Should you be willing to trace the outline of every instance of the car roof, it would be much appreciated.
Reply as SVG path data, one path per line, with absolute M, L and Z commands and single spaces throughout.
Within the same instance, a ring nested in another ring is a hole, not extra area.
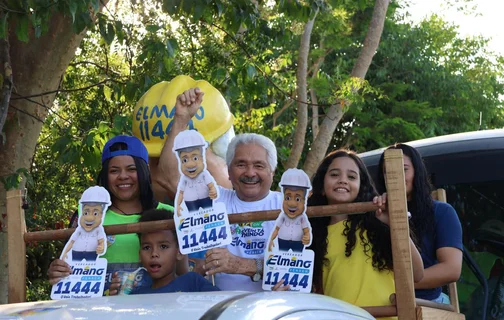
M 120 296 L 83 299 L 35 302 L 3 305 L 0 306 L 0 318 L 10 315 L 9 319 L 26 319 L 42 320 L 67 319 L 119 319 L 123 320 L 167 318 L 180 319 L 222 319 L 226 320 L 249 319 L 277 319 L 295 313 L 307 311 L 319 311 L 330 312 L 334 315 L 333 319 L 375 319 L 368 313 L 362 309 L 342 301 L 321 295 L 289 292 L 216 292 L 186 293 L 178 292 L 173 293 L 136 295 L 130 296 L 126 295 Z
M 494 129 L 454 134 L 407 142 L 405 143 L 416 148 L 422 156 L 434 186 L 441 187 L 454 184 L 504 180 L 504 166 L 498 164 L 504 160 L 504 129 Z M 386 148 L 382 148 L 358 154 L 366 165 L 375 182 L 378 175 L 378 163 L 381 155 Z M 489 168 L 493 170 L 485 170 Z
M 504 147 L 504 129 L 495 129 L 491 130 L 486 130 L 460 133 L 428 138 L 404 143 L 416 148 L 424 157 L 440 154 L 445 154 L 453 152 L 464 152 L 482 150 L 486 150 L 490 148 L 500 149 Z M 379 158 L 381 154 L 386 148 L 386 147 L 362 153 L 358 155 L 363 159 L 377 156 Z

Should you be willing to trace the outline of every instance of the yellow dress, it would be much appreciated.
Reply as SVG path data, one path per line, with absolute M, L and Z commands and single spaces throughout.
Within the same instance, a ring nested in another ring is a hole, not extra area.
M 357 241 L 350 257 L 345 257 L 345 244 L 347 240 L 343 233 L 344 227 L 344 220 L 335 224 L 328 226 L 328 242 L 326 258 L 329 260 L 329 264 L 323 264 L 323 284 L 324 294 L 358 306 L 384 306 L 391 305 L 389 298 L 391 294 L 395 292 L 394 276 L 392 271 L 378 271 L 372 267 L 372 259 L 364 254 L 364 248 L 361 242 L 358 229 L 356 233 Z M 395 317 L 390 318 L 379 318 L 382 319 L 398 319 Z M 363 236 L 367 238 L 367 234 L 365 231 Z

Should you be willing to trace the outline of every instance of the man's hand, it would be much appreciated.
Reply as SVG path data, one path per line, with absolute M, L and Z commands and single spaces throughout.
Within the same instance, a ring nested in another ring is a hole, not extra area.
M 56 259 L 51 262 L 47 274 L 48 275 L 50 284 L 53 285 L 57 283 L 64 278 L 70 275 L 72 271 L 69 265 L 64 261 L 59 259 Z
M 197 88 L 192 88 L 185 91 L 181 94 L 177 96 L 176 103 L 175 117 L 181 118 L 188 121 L 196 114 L 198 110 L 201 105 L 204 93 L 200 89 L 196 87 Z
M 240 273 L 240 258 L 230 253 L 228 249 L 224 248 L 215 248 L 207 251 L 205 255 L 206 258 L 204 268 L 207 272 L 205 273 L 208 275 L 213 275 L 217 273 L 221 273 L 236 274 Z
M 118 295 L 121 285 L 121 279 L 118 274 L 118 272 L 114 272 L 112 276 L 111 282 L 109 288 L 109 296 Z
M 284 279 L 280 279 L 272 288 L 272 291 L 289 291 L 290 287 L 290 285 L 288 284 L 284 286 L 283 287 Z
M 177 209 L 177 216 L 180 217 L 181 215 L 182 207 L 180 204 Z

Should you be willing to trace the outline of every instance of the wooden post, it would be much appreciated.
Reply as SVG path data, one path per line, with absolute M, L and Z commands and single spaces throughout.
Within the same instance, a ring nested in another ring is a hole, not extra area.
M 24 211 L 22 208 L 22 190 L 13 190 L 7 192 L 7 228 L 8 250 L 8 303 L 17 303 L 26 301 L 26 245 L 24 239 L 24 235 L 26 232 L 26 227 Z
M 402 151 L 393 149 L 385 151 L 385 172 L 388 210 L 390 218 L 390 225 L 393 259 L 393 264 L 397 305 L 397 313 L 400 320 L 416 320 L 414 287 L 411 252 L 410 247 L 409 225 L 407 215 L 407 204 Z

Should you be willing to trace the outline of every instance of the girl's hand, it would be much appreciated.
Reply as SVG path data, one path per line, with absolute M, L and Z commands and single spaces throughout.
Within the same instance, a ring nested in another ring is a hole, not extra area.
M 385 192 L 383 195 L 374 197 L 373 199 L 373 203 L 378 205 L 384 208 L 378 208 L 375 213 L 376 218 L 382 222 L 388 225 L 389 225 L 390 221 L 386 205 L 387 194 Z

